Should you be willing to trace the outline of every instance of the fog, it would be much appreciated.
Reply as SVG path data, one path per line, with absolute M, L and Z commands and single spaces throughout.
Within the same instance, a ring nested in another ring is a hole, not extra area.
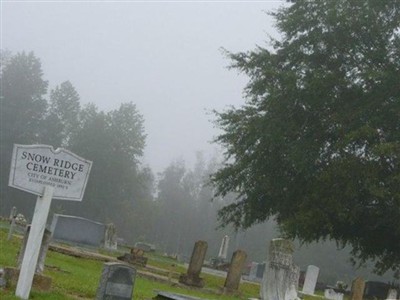
M 193 163 L 196 150 L 210 154 L 220 151 L 210 142 L 217 133 L 211 121 L 213 117 L 209 112 L 213 109 L 221 110 L 229 105 L 239 105 L 243 103 L 243 91 L 247 78 L 228 68 L 230 62 L 222 53 L 221 48 L 234 52 L 252 50 L 258 45 L 266 47 L 270 36 L 277 36 L 271 17 L 265 12 L 277 9 L 284 1 L 251 1 L 245 2 L 227 1 L 30 1 L 2 1 L 1 8 L 2 17 L 1 48 L 12 52 L 33 51 L 41 60 L 45 79 L 49 81 L 50 89 L 68 79 L 77 90 L 83 104 L 93 102 L 102 110 L 108 111 L 116 108 L 123 102 L 133 101 L 145 119 L 146 145 L 143 163 L 148 165 L 156 172 L 162 171 L 173 159 L 183 159 L 189 164 Z

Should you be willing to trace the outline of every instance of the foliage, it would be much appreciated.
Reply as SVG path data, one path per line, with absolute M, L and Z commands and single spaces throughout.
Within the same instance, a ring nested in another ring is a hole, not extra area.
M 49 144 L 56 148 L 61 146 L 70 150 L 78 155 L 94 162 L 83 202 L 64 201 L 56 203 L 58 212 L 91 218 L 103 222 L 114 222 L 120 234 L 132 233 L 131 226 L 136 228 L 133 234 L 146 232 L 146 227 L 152 219 L 144 217 L 150 210 L 153 197 L 153 174 L 147 166 L 142 167 L 140 162 L 145 145 L 144 120 L 133 103 L 123 103 L 118 109 L 108 112 L 99 111 L 92 103 L 81 109 L 79 94 L 69 81 L 64 82 L 50 91 L 48 100 L 46 98 L 48 82 L 44 80 L 40 61 L 32 52 L 28 54 L 23 52 L 14 55 L 7 52 L 2 52 L 1 63 L 1 88 L 0 165 L 2 179 L 8 178 L 13 144 Z M 6 216 L 13 205 L 29 219 L 32 214 L 36 196 L 8 187 L 7 180 L 2 180 L 0 189 L 1 213 Z
M 52 145 L 56 148 L 59 146 L 68 146 L 68 143 L 71 136 L 77 133 L 79 123 L 80 103 L 80 98 L 78 93 L 70 82 L 67 81 L 62 83 L 50 92 L 50 101 L 48 113 L 46 117 L 47 124 L 44 128 L 43 140 L 48 144 Z
M 233 191 L 239 195 L 236 202 L 225 207 L 219 212 L 220 222 L 246 228 L 274 216 L 286 236 L 308 242 L 324 239 L 335 239 L 341 246 L 351 244 L 353 256 L 363 262 L 369 259 L 376 259 L 376 271 L 382 273 L 389 269 L 400 272 L 400 222 L 400 178 L 399 174 L 400 134 L 400 2 L 387 0 L 351 1 L 347 0 L 329 1 L 298 0 L 274 13 L 277 28 L 282 34 L 282 40 L 272 40 L 273 51 L 259 47 L 247 53 L 227 54 L 233 60 L 232 67 L 248 75 L 250 80 L 245 90 L 247 98 L 246 105 L 217 113 L 217 125 L 224 131 L 215 140 L 225 146 L 226 164 L 212 176 L 218 195 L 223 196 Z
M 7 53 L 5 57 L 2 56 L 2 63 L 0 77 L 1 82 L 0 101 L 0 176 L 1 180 L 0 184 L 0 198 L 2 201 L 0 209 L 9 211 L 12 206 L 7 202 L 10 198 L 17 199 L 16 203 L 20 204 L 22 201 L 26 201 L 29 197 L 23 193 L 7 187 L 11 158 L 13 144 L 25 144 L 38 143 L 40 140 L 40 128 L 42 128 L 47 107 L 47 103 L 44 97 L 47 91 L 48 82 L 42 78 L 43 74 L 40 61 L 32 52 L 28 53 L 23 52 L 15 55 Z M 27 205 L 27 208 L 32 207 L 32 205 Z
M 203 156 L 204 155 L 199 152 L 193 169 L 188 169 L 183 161 L 177 161 L 171 162 L 161 174 L 158 183 L 158 188 L 157 203 L 159 208 L 155 228 L 159 228 L 154 237 L 161 245 L 163 250 L 170 254 L 183 254 L 189 257 L 192 251 L 194 243 L 198 240 L 203 240 L 207 241 L 210 247 L 208 251 L 210 256 L 217 255 L 221 239 L 226 232 L 219 232 L 215 231 L 217 226 L 216 221 L 216 212 L 220 205 L 219 201 L 211 202 L 213 192 L 212 187 L 206 184 L 208 178 L 212 171 L 216 169 L 217 162 L 214 159 L 207 163 Z

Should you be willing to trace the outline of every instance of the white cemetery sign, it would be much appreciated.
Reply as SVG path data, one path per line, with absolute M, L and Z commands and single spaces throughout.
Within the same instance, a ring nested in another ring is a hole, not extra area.
M 31 228 L 21 267 L 15 294 L 22 299 L 28 299 L 29 297 L 41 245 L 52 198 L 67 200 L 78 201 L 82 200 L 92 163 L 64 149 L 58 149 L 54 151 L 51 146 L 43 145 L 19 145 L 15 144 L 13 151 L 9 181 L 9 186 L 38 195 L 31 225 Z
M 53 198 L 66 200 L 81 201 L 87 182 L 91 166 L 91 162 L 80 157 L 65 149 L 58 149 L 54 151 L 53 147 L 45 145 L 14 145 L 9 182 L 9 186 L 41 196 L 43 193 L 43 186 L 50 186 L 54 188 Z

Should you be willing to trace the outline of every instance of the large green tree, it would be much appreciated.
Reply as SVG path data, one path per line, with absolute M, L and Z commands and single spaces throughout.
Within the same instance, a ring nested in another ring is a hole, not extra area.
M 65 81 L 50 91 L 50 97 L 48 113 L 45 120 L 44 133 L 43 139 L 46 144 L 50 144 L 55 148 L 63 146 L 63 147 L 67 147 L 70 139 L 73 135 L 77 133 L 79 126 L 80 98 L 78 93 L 70 81 Z
M 260 48 L 244 53 L 226 53 L 232 60 L 232 67 L 249 76 L 250 80 L 245 90 L 247 98 L 244 106 L 217 113 L 216 123 L 224 131 L 215 139 L 226 148 L 226 164 L 212 176 L 218 193 L 223 196 L 233 191 L 239 194 L 237 201 L 223 208 L 219 214 L 222 224 L 231 223 L 238 227 L 247 227 L 275 217 L 285 235 L 307 242 L 328 239 L 336 240 L 340 245 L 350 245 L 353 250 L 352 255 L 361 262 L 370 259 L 375 259 L 376 273 L 392 269 L 399 274 L 400 268 L 400 40 L 400 2 L 391 0 L 368 0 L 362 1 L 340 0 L 297 0 L 273 13 L 281 36 L 280 40 L 272 40 L 270 49 Z
M 128 232 L 126 224 L 128 219 L 135 221 L 134 217 L 141 208 L 143 213 L 149 209 L 147 202 L 151 201 L 152 194 L 152 174 L 148 168 L 141 168 L 139 160 L 142 155 L 145 143 L 144 120 L 133 103 L 121 104 L 119 109 L 105 113 L 97 109 L 95 105 L 91 104 L 82 109 L 79 116 L 80 122 L 75 134 L 72 134 L 69 140 L 69 149 L 87 159 L 93 161 L 90 177 L 86 188 L 84 200 L 80 203 L 66 203 L 64 207 L 68 213 L 76 214 L 102 222 L 114 222 L 120 230 L 124 227 L 124 233 Z

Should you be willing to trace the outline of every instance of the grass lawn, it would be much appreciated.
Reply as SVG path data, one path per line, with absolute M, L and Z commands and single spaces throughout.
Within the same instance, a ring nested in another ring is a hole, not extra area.
M 52 288 L 50 292 L 44 292 L 36 290 L 33 287 L 30 294 L 30 299 L 52 299 L 56 300 L 73 299 L 94 299 L 98 285 L 103 266 L 102 262 L 69 256 L 51 251 L 48 251 L 46 259 L 44 275 L 48 276 L 52 278 Z M 142 300 L 151 299 L 156 296 L 156 290 L 160 290 L 189 295 L 205 299 L 226 300 L 233 300 L 246 299 L 250 297 L 258 297 L 259 293 L 259 285 L 248 283 L 242 283 L 239 289 L 239 296 L 225 295 L 218 294 L 220 289 L 224 283 L 224 278 L 205 274 L 200 275 L 204 278 L 206 284 L 204 289 L 197 289 L 183 288 L 174 284 L 164 283 L 142 277 L 139 273 L 136 277 L 134 289 L 134 295 L 133 299 Z M 6 240 L 8 231 L 6 228 L 0 229 L 0 267 L 16 267 L 17 254 L 20 247 L 21 239 L 15 236 L 9 241 Z M 185 273 L 186 269 L 181 265 L 174 261 L 151 253 L 148 257 L 148 265 L 165 270 L 165 273 L 171 272 L 172 278 L 176 279 L 180 273 Z M 14 296 L 15 290 L 15 286 L 8 289 L 0 289 L 0 300 L 19 299 Z

